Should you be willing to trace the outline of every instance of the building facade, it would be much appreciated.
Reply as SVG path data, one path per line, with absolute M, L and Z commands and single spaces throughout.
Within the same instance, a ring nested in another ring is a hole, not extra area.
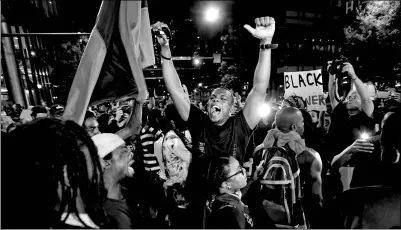
M 35 17 L 35 22 L 41 22 L 45 20 L 50 20 L 58 15 L 58 11 L 57 2 L 53 0 L 41 1 L 43 0 L 32 0 L 30 1 L 6 1 L 2 2 L 2 12 L 1 31 L 2 35 L 1 54 L 1 97 L 2 105 L 13 104 L 19 104 L 25 107 L 36 105 L 41 105 L 50 106 L 54 100 L 52 84 L 50 80 L 50 74 L 51 70 L 47 64 L 37 55 L 44 52 L 48 49 L 42 36 L 29 35 L 32 30 L 36 30 L 30 21 L 25 18 Z M 25 14 L 25 17 L 20 16 Z

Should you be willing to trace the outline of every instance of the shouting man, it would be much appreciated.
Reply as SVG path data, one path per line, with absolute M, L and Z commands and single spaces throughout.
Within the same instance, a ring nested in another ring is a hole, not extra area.
M 97 148 L 103 171 L 104 184 L 107 191 L 107 198 L 104 204 L 104 208 L 106 213 L 109 218 L 110 222 L 108 227 L 113 228 L 131 229 L 139 225 L 135 219 L 134 211 L 130 209 L 124 196 L 122 188 L 121 181 L 126 177 L 133 177 L 134 171 L 131 166 L 134 162 L 132 152 L 127 147 L 123 139 L 116 134 L 106 133 L 93 136 L 92 139 Z
M 259 58 L 254 75 L 253 88 L 249 94 L 244 107 L 241 111 L 232 116 L 235 109 L 234 104 L 234 96 L 231 91 L 225 88 L 218 88 L 213 91 L 206 106 L 206 114 L 202 112 L 199 108 L 191 104 L 185 91 L 181 86 L 181 83 L 172 61 L 172 55 L 169 46 L 169 39 L 160 29 L 161 35 L 157 38 L 161 47 L 162 69 L 165 82 L 168 91 L 171 96 L 181 118 L 188 123 L 188 127 L 192 138 L 193 152 L 193 158 L 190 169 L 186 186 L 192 190 L 193 199 L 199 208 L 204 206 L 201 184 L 206 183 L 208 163 L 212 157 L 232 156 L 236 158 L 242 165 L 245 161 L 244 157 L 245 149 L 252 131 L 256 126 L 260 119 L 257 111 L 264 101 L 270 77 L 271 59 L 271 49 L 278 46 L 271 44 L 275 29 L 275 22 L 273 18 L 269 17 L 255 18 L 256 28 L 246 25 L 243 27 L 253 35 L 260 40 L 260 45 Z M 202 209 L 197 209 L 193 216 L 202 217 Z M 195 227 L 200 228 L 199 222 L 195 221 Z M 191 179 L 191 173 L 197 179 Z
M 260 40 L 260 45 L 259 60 L 256 68 L 254 77 L 253 88 L 248 97 L 243 110 L 232 117 L 230 116 L 234 111 L 234 96 L 227 88 L 218 88 L 213 91 L 206 106 L 207 115 L 198 108 L 187 100 L 179 78 L 173 64 L 167 36 L 164 34 L 157 39 L 161 46 L 162 68 L 165 84 L 182 119 L 188 123 L 194 146 L 206 155 L 223 156 L 231 155 L 236 157 L 243 164 L 243 156 L 248 139 L 252 131 L 260 120 L 256 109 L 263 103 L 268 85 L 270 76 L 271 55 L 272 41 L 275 29 L 275 22 L 273 18 L 269 17 L 263 17 L 255 19 L 256 28 L 246 25 L 244 26 L 252 35 Z

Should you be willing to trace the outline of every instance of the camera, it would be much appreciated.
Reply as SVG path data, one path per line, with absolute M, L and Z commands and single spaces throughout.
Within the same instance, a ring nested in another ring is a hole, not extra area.
M 328 72 L 332 75 L 336 75 L 336 81 L 338 94 L 340 97 L 345 96 L 346 96 L 351 89 L 352 83 L 351 85 L 351 80 L 347 73 L 342 73 L 341 71 L 343 67 L 344 67 L 346 62 L 349 62 L 347 58 L 345 56 L 341 55 L 332 60 L 331 66 L 328 68 Z
M 161 37 L 162 37 L 163 32 L 170 41 L 171 41 L 171 33 L 169 29 L 167 28 L 169 27 L 163 27 L 160 29 L 154 29 L 152 30 L 156 36 Z

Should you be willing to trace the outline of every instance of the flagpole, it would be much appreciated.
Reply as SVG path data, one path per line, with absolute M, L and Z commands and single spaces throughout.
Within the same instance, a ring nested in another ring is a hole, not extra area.
M 79 32 L 75 33 L 1 33 L 1 36 L 6 37 L 16 37 L 33 36 L 89 36 L 92 34 L 90 33 L 82 33 Z

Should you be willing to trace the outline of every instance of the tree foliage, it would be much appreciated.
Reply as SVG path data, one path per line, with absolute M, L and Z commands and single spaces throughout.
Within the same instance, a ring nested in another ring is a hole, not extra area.
M 41 59 L 40 62 L 45 63 L 49 66 L 50 72 L 50 76 L 52 80 L 52 84 L 58 88 L 58 100 L 60 104 L 66 102 L 71 85 L 78 67 L 88 39 L 88 37 L 84 36 L 80 36 L 82 37 L 62 41 L 55 49 L 57 54 L 51 53 L 54 51 L 48 49 L 40 51 L 41 53 L 37 56 Z M 53 58 L 56 54 L 57 58 Z
M 225 61 L 222 61 L 220 67 L 218 68 L 218 72 L 220 76 L 221 80 L 220 84 L 226 87 L 235 91 L 239 91 L 241 87 L 241 82 L 239 77 L 240 71 L 240 69 L 234 64 L 229 64 Z
M 376 80 L 384 87 L 394 85 L 396 81 L 401 81 L 401 75 L 400 69 L 401 63 L 401 39 L 400 41 L 401 10 L 400 1 L 364 1 L 357 12 L 356 19 L 353 23 L 344 29 L 346 44 L 346 48 L 357 56 L 359 61 L 360 72 L 366 77 Z

